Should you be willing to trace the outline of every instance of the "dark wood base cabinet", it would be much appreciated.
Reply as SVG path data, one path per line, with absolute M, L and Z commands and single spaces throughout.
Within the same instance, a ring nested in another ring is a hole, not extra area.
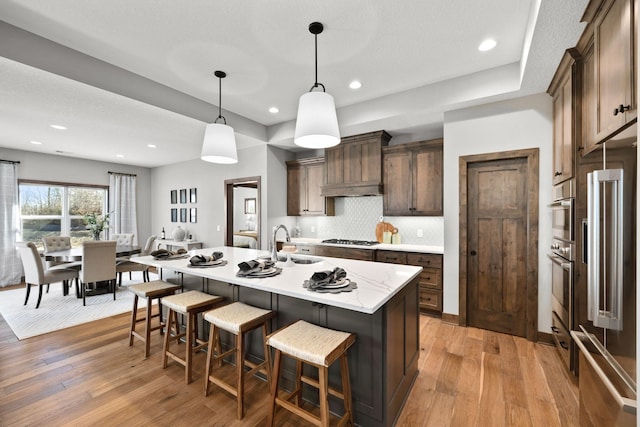
M 311 302 L 277 294 L 215 281 L 185 276 L 184 281 L 186 287 L 224 296 L 230 301 L 240 301 L 257 307 L 275 310 L 277 314 L 271 325 L 272 331 L 302 319 L 324 327 L 356 333 L 356 342 L 348 351 L 349 366 L 354 412 L 354 423 L 360 426 L 392 426 L 396 421 L 418 373 L 419 337 L 418 276 L 375 313 L 367 314 Z M 248 359 L 255 362 L 264 360 L 260 333 L 249 335 L 246 345 L 249 353 Z M 283 362 L 283 371 L 280 382 L 283 389 L 292 390 L 295 363 L 286 357 Z M 339 363 L 329 369 L 329 383 L 341 389 Z M 330 396 L 330 411 L 339 416 L 344 413 L 342 401 Z M 317 390 L 305 387 L 303 398 L 313 404 L 318 405 Z M 317 378 L 317 372 L 311 368 L 305 374 Z M 222 337 L 228 347 L 232 342 L 230 337 Z

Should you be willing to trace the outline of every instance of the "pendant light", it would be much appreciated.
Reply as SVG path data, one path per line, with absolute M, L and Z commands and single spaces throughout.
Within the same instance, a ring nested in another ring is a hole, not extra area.
M 208 162 L 224 164 L 233 164 L 238 162 L 234 129 L 226 124 L 226 120 L 221 113 L 221 80 L 226 77 L 226 73 L 222 71 L 215 71 L 215 76 L 219 78 L 219 114 L 213 123 L 207 125 L 205 133 L 201 156 L 201 159 Z M 217 123 L 220 118 L 224 123 Z
M 334 100 L 330 94 L 326 93 L 324 85 L 318 82 L 317 49 L 317 35 L 323 32 L 323 24 L 318 22 L 314 22 L 309 25 L 309 30 L 315 37 L 315 82 L 308 93 L 303 94 L 299 100 L 298 112 L 295 130 L 294 143 L 299 146 L 306 148 L 315 149 L 327 148 L 335 146 L 340 143 L 340 136 L 337 119 Z M 322 87 L 322 92 L 318 91 L 314 92 L 314 89 Z

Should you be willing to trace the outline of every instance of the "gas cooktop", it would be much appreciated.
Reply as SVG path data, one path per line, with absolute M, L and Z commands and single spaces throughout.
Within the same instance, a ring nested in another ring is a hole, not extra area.
M 322 243 L 338 244 L 347 245 L 373 246 L 379 244 L 379 242 L 375 241 L 356 240 L 340 239 L 327 239 L 322 241 Z

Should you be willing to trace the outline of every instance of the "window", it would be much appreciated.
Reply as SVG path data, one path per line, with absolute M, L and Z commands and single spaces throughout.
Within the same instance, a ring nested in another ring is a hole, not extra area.
M 69 184 L 60 184 L 36 183 L 21 181 L 19 185 L 19 190 L 22 240 L 34 242 L 38 248 L 42 248 L 42 237 L 60 235 L 70 236 L 73 247 L 79 245 L 82 241 L 92 239 L 91 233 L 87 229 L 82 215 L 90 213 L 104 215 L 107 211 L 107 187 L 92 187 Z

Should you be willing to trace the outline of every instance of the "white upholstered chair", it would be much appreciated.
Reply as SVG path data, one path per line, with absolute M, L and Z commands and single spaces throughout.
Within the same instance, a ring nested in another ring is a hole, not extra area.
M 52 252 L 72 249 L 71 241 L 69 236 L 49 236 L 42 239 L 45 255 Z M 81 262 L 77 261 L 46 261 L 46 265 L 47 269 L 56 269 L 60 268 L 65 269 L 72 269 L 79 270 L 81 267 Z M 64 295 L 68 295 L 68 286 L 64 285 Z M 76 294 L 78 290 L 77 276 L 76 279 Z
M 114 301 L 116 298 L 116 241 L 108 240 L 110 241 L 87 241 L 83 242 L 82 261 L 82 267 L 79 275 L 81 283 L 81 289 L 83 305 L 86 305 L 86 293 L 88 284 L 107 281 L 112 288 Z
M 110 240 L 113 240 L 117 242 L 117 246 L 133 246 L 134 234 L 128 233 L 123 233 L 117 234 L 113 233 L 115 234 L 110 234 Z
M 45 269 L 40 256 L 35 245 L 31 242 L 19 242 L 17 244 L 25 273 L 26 295 L 24 305 L 27 304 L 30 293 L 31 285 L 39 285 L 38 298 L 35 309 L 39 308 L 42 296 L 43 285 L 47 285 L 51 283 L 62 282 L 66 282 L 78 277 L 78 271 L 73 269 L 65 269 L 61 268 L 49 269 Z
M 141 271 L 143 274 L 143 281 L 148 283 L 149 279 L 149 273 L 148 275 L 149 266 L 126 260 L 118 259 L 116 266 L 116 270 L 118 274 L 118 284 L 121 285 L 122 281 L 122 272 L 129 272 L 131 280 L 131 272 L 136 271 Z M 151 235 L 147 240 L 145 246 L 139 255 L 142 256 L 149 255 L 153 249 L 155 241 L 157 237 L 156 235 Z

